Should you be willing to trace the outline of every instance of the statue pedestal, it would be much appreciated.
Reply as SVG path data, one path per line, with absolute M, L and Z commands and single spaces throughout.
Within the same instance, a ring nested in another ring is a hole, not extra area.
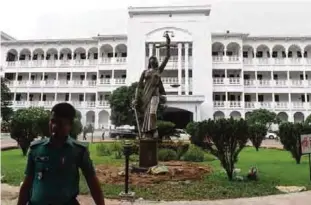
M 139 151 L 139 167 L 144 168 L 148 168 L 154 166 L 156 166 L 158 163 L 158 139 L 150 139 L 146 138 L 148 139 L 142 139 L 140 140 Z

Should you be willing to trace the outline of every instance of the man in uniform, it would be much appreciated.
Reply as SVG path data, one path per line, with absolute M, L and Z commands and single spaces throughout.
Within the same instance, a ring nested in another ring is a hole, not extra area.
M 31 143 L 25 174 L 25 178 L 20 190 L 18 201 L 18 205 L 74 205 L 79 204 L 76 198 L 79 193 L 79 167 L 85 177 L 92 196 L 97 205 L 104 205 L 104 198 L 91 160 L 89 154 L 87 147 L 69 136 L 75 115 L 75 108 L 71 105 L 67 103 L 59 103 L 52 108 L 49 125 L 51 137 Z

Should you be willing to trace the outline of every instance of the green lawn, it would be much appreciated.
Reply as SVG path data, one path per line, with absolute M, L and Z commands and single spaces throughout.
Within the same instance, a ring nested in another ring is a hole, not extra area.
M 165 182 L 147 187 L 137 186 L 130 186 L 136 193 L 137 197 L 141 197 L 145 199 L 160 200 L 167 200 L 186 199 L 190 200 L 199 199 L 209 199 L 232 198 L 242 197 L 259 196 L 279 193 L 274 187 L 278 185 L 302 185 L 311 190 L 311 184 L 309 178 L 308 158 L 304 156 L 301 164 L 297 165 L 288 152 L 284 151 L 269 149 L 261 149 L 257 153 L 253 147 L 249 147 L 244 149 L 240 155 L 236 168 L 242 169 L 242 175 L 246 174 L 251 166 L 257 166 L 260 180 L 256 182 L 229 182 L 219 165 L 219 161 L 203 162 L 204 164 L 208 164 L 214 167 L 215 171 L 213 174 L 206 176 L 203 180 L 187 184 L 183 183 L 175 184 Z M 20 150 L 2 151 L 1 163 L 2 175 L 4 175 L 4 182 L 9 184 L 18 185 L 22 181 L 26 158 L 22 156 Z M 90 145 L 91 156 L 95 164 L 102 164 L 121 165 L 124 159 L 114 159 L 114 157 L 102 157 L 96 156 L 95 149 L 95 145 Z M 124 186 L 109 184 L 104 184 L 103 187 L 106 197 L 116 198 Z M 83 177 L 81 177 L 81 193 L 87 193 L 88 190 Z

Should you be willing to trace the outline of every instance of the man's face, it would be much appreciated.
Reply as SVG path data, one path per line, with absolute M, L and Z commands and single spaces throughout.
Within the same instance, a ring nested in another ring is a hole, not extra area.
M 52 112 L 49 124 L 50 134 L 54 137 L 61 137 L 68 136 L 71 130 L 71 123 L 69 119 L 65 119 L 65 118 L 58 117 Z

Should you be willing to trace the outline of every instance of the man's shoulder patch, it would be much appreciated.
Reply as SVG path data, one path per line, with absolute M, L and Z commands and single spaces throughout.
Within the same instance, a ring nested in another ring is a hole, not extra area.
M 30 148 L 34 148 L 48 141 L 48 139 L 46 138 L 44 139 L 34 141 L 30 144 Z

